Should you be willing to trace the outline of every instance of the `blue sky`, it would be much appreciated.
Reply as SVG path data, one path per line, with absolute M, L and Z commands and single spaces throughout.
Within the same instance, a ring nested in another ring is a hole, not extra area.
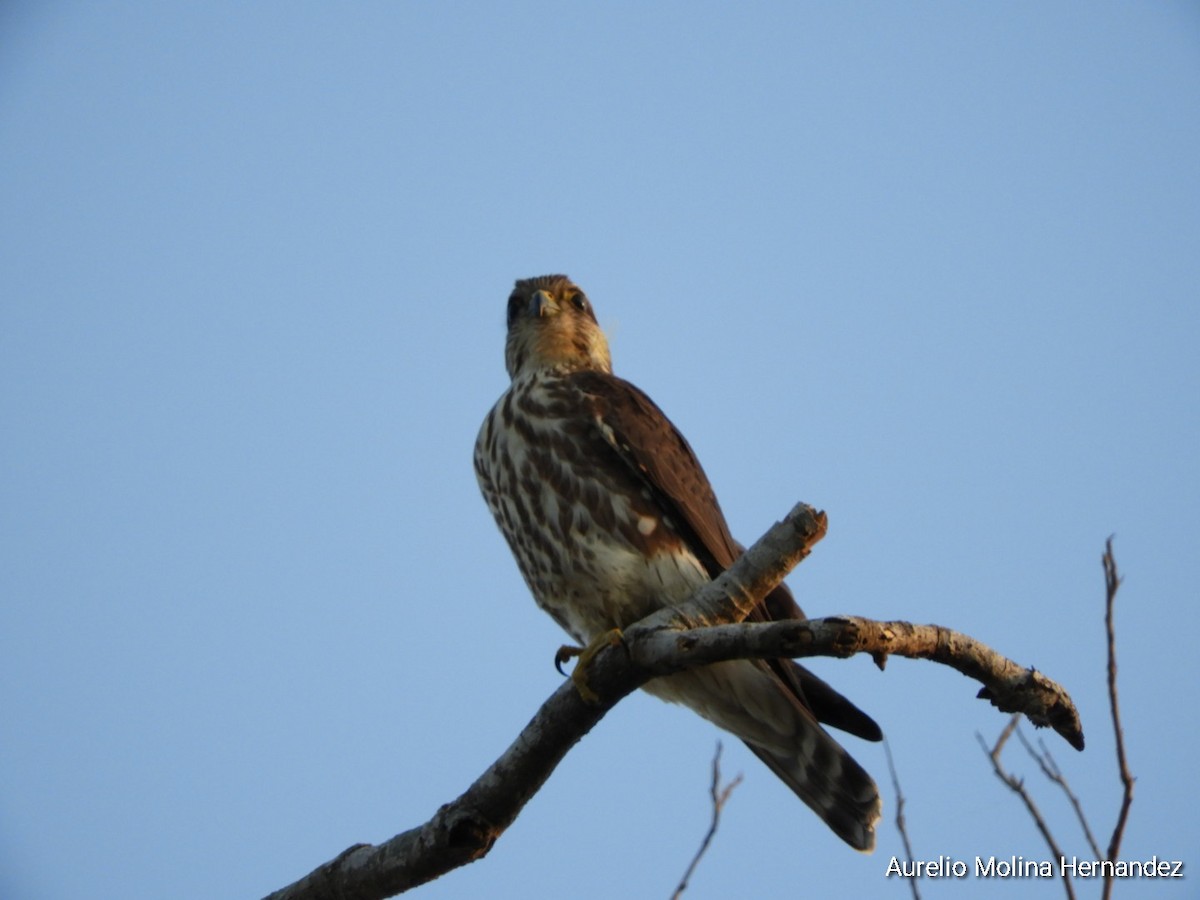
M 1120 801 L 1104 687 L 1101 550 L 1110 533 L 1125 580 L 1118 612 L 1123 712 L 1137 791 L 1123 856 L 1199 859 L 1192 641 L 1200 629 L 1195 575 L 1200 434 L 1200 7 L 1193 3 L 499 4 L 8 4 L 0 9 L 0 424 L 0 895 L 16 898 L 261 897 L 358 841 L 378 842 L 424 820 L 495 759 L 556 685 L 557 627 L 535 607 L 477 491 L 470 461 L 477 426 L 503 387 L 503 307 L 513 278 L 564 270 L 586 288 L 611 339 L 616 369 L 655 397 L 697 449 L 738 537 L 749 543 L 800 499 L 828 510 L 830 535 L 788 580 L 807 611 L 934 622 L 965 631 L 1066 684 L 1083 713 L 1087 751 L 1045 738 L 1104 836 Z M 706 829 L 709 767 L 718 732 L 689 713 L 638 695 L 623 703 L 575 749 L 487 859 L 421 889 L 425 897 L 668 897 Z M 1047 856 L 1037 832 L 990 771 L 974 734 L 996 735 L 1005 723 L 961 676 L 926 663 L 824 661 L 819 670 L 877 718 L 892 741 L 918 856 Z M 883 750 L 846 739 L 883 788 L 886 816 L 873 857 L 852 853 L 735 741 L 725 740 L 726 774 L 745 773 L 687 896 L 909 896 L 882 872 L 900 847 Z M 1061 897 L 1058 883 L 972 880 L 923 884 L 925 896 Z M 1087 853 L 1063 800 L 1013 753 L 1068 852 Z M 1124 896 L 1196 897 L 1191 880 L 1122 884 Z

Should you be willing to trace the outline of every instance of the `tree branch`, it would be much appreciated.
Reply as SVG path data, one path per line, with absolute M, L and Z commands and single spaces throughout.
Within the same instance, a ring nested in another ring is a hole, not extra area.
M 669 674 L 689 667 L 734 659 L 825 656 L 843 658 L 860 653 L 870 654 L 882 669 L 888 655 L 929 660 L 946 665 L 984 684 L 976 696 L 988 700 L 1003 713 L 1024 713 L 1036 727 L 1051 727 L 1076 749 L 1083 750 L 1084 739 L 1078 713 L 1066 690 L 1038 671 L 1020 666 L 974 638 L 937 625 L 917 625 L 903 621 L 878 621 L 855 616 L 838 616 L 815 619 L 722 625 L 679 632 L 652 623 L 659 613 L 625 631 L 625 647 L 633 663 L 656 676 Z
M 1117 820 L 1109 842 L 1107 858 L 1112 861 L 1117 859 L 1133 796 L 1135 780 L 1129 769 L 1125 751 L 1123 731 L 1119 709 L 1117 683 L 1116 640 L 1115 635 L 1114 612 L 1116 596 L 1122 580 L 1119 576 L 1112 548 L 1112 536 L 1106 540 L 1106 548 L 1102 559 L 1106 586 L 1106 607 L 1105 618 L 1107 653 L 1107 679 L 1111 716 L 1114 728 L 1119 774 L 1123 789 L 1122 801 Z M 1111 896 L 1114 880 L 1113 875 L 1108 874 L 1105 878 L 1102 896 L 1105 900 Z
M 889 742 L 885 736 L 883 744 L 891 778 L 896 797 L 896 804 L 895 823 L 902 840 L 909 869 L 913 873 L 907 877 L 914 900 L 921 900 L 915 867 L 912 866 L 914 856 L 906 825 L 904 814 L 905 798 L 902 791 Z
M 1021 798 L 1047 844 L 1053 858 L 1060 859 L 1064 857 L 1048 825 L 1024 785 L 1024 781 L 1007 772 L 1002 765 L 1000 758 L 1004 746 L 1019 723 L 1020 714 L 1014 714 L 1001 734 L 993 748 L 989 749 L 981 734 L 976 733 L 977 739 L 990 759 L 996 776 Z M 1075 894 L 1070 876 L 1065 869 L 1061 868 L 1060 874 L 1068 900 L 1075 900 Z
M 706 585 L 684 604 L 662 610 L 625 630 L 623 643 L 599 652 L 588 666 L 588 683 L 600 700 L 587 704 L 569 680 L 555 691 L 503 755 L 458 798 L 440 808 L 429 821 L 378 845 L 357 844 L 293 884 L 270 895 L 269 900 L 334 897 L 361 900 L 393 896 L 484 856 L 570 749 L 622 698 L 652 678 L 696 666 L 730 659 L 823 656 L 845 657 L 862 652 L 870 653 L 881 667 L 889 654 L 929 659 L 951 666 L 984 684 L 979 694 L 1005 712 L 1024 712 L 1036 724 L 1050 725 L 1077 749 L 1084 745 L 1078 715 L 1066 691 L 1038 672 L 1020 667 L 974 639 L 942 627 L 844 617 L 759 624 L 736 624 L 804 558 L 826 531 L 825 515 L 800 503 L 717 579 Z
M 1048 748 L 1040 738 L 1038 742 L 1040 749 L 1034 748 L 1026 738 L 1022 730 L 1018 727 L 1015 733 L 1027 752 L 1037 763 L 1047 779 L 1059 786 L 1066 796 L 1071 805 L 1095 859 L 1101 859 L 1102 855 L 1083 810 L 1081 802 L 1062 773 Z
M 678 900 L 686 890 L 698 864 L 710 845 L 719 825 L 720 814 L 733 791 L 743 781 L 740 773 L 731 781 L 722 787 L 721 783 L 720 760 L 722 749 L 721 741 L 718 741 L 712 764 L 712 779 L 710 789 L 712 812 L 710 825 L 697 851 L 672 895 L 671 900 Z

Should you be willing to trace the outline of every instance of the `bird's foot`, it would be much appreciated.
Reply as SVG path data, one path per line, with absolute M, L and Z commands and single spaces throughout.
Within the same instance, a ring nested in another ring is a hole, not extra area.
M 587 667 L 596 654 L 607 647 L 619 645 L 624 640 L 620 629 L 614 628 L 598 636 L 585 647 L 562 645 L 555 654 L 555 664 L 560 674 L 565 674 L 561 666 L 572 658 L 578 657 L 570 678 L 584 702 L 593 703 L 599 702 L 599 696 L 591 688 L 587 681 Z

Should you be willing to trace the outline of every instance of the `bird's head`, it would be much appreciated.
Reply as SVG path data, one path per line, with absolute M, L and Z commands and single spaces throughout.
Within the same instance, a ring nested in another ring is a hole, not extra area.
M 582 290 L 564 275 L 548 275 L 517 281 L 508 302 L 507 315 L 506 366 L 511 377 L 539 369 L 560 368 L 571 370 L 587 369 L 611 372 L 611 360 L 607 341 L 598 324 L 590 303 Z

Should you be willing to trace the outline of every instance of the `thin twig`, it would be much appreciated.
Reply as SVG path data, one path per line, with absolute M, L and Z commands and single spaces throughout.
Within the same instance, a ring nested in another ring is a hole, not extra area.
M 1118 701 L 1114 613 L 1115 599 L 1121 582 L 1112 549 L 1112 536 L 1107 539 L 1105 552 L 1102 559 L 1106 585 L 1106 606 L 1105 621 L 1108 657 L 1107 666 L 1107 678 L 1112 720 L 1115 733 L 1116 750 L 1120 777 L 1123 787 L 1123 796 L 1118 818 L 1109 843 L 1107 859 L 1116 861 L 1132 801 L 1135 780 L 1128 768 Z M 1115 877 L 1111 872 L 1106 874 L 1102 896 L 1106 900 L 1110 897 Z
M 990 759 L 997 777 L 1021 798 L 1048 846 L 1054 859 L 1061 859 L 1064 855 L 1058 846 L 1048 826 L 1029 793 L 1025 788 L 1023 780 L 1007 772 L 1001 763 L 1000 756 L 1004 746 L 1016 728 L 1021 714 L 1014 714 L 993 747 L 989 749 L 982 735 L 977 732 L 977 738 L 981 746 Z M 1075 894 L 1070 877 L 1061 866 L 1061 875 L 1068 899 L 1074 900 Z
M 902 792 L 890 747 L 890 742 L 885 738 L 883 743 L 892 782 L 896 796 L 896 811 L 895 822 L 905 850 L 909 874 L 908 879 L 914 900 L 920 900 L 920 896 L 915 868 L 913 864 L 914 857 L 907 829 L 904 814 L 905 798 Z
M 1031 745 L 1019 726 L 1015 732 L 1028 753 L 1038 764 L 1046 778 L 1056 784 L 1063 790 L 1075 812 L 1095 859 L 1101 859 L 1101 852 L 1092 832 L 1079 800 L 1059 768 L 1050 751 L 1042 740 L 1038 741 L 1040 751 Z
M 700 860 L 708 848 L 717 830 L 721 811 L 733 791 L 741 782 L 743 776 L 739 773 L 733 780 L 723 787 L 720 784 L 720 758 L 722 751 L 722 743 L 718 741 L 712 764 L 712 778 L 710 790 L 712 806 L 712 816 L 710 826 L 700 846 L 672 895 L 672 900 L 678 900 L 687 888 L 690 880 Z

